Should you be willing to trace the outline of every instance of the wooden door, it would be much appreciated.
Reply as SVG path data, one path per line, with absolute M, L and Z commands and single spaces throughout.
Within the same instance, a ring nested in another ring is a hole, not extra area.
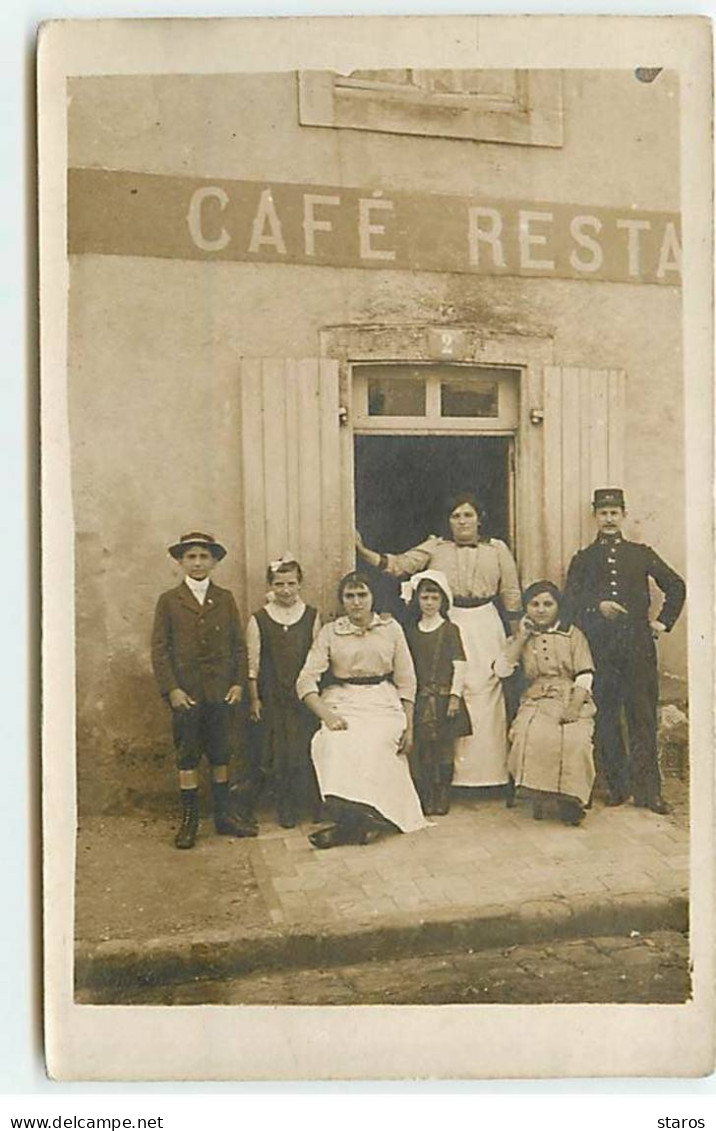
M 266 591 L 265 574 L 267 563 L 290 549 L 304 568 L 304 596 L 326 613 L 334 608 L 336 585 L 342 571 L 341 458 L 339 438 L 339 394 L 338 363 L 330 359 L 288 359 L 250 358 L 241 361 L 240 388 L 242 456 L 243 525 L 246 603 L 251 611 L 263 603 Z
M 624 436 L 626 377 L 624 371 L 548 366 L 543 370 L 544 386 L 544 549 L 545 575 L 561 586 L 572 556 L 577 549 L 588 544 L 594 537 L 591 501 L 595 487 L 624 486 Z

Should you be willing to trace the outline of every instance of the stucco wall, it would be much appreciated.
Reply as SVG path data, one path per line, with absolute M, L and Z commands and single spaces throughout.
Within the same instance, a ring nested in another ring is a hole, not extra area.
M 317 356 L 320 328 L 343 323 L 467 323 L 493 332 L 550 334 L 556 364 L 623 368 L 628 373 L 626 479 L 632 536 L 651 542 L 677 568 L 684 570 L 684 471 L 680 291 L 672 287 L 545 279 L 524 279 L 263 264 L 211 263 L 83 255 L 71 262 L 69 340 L 73 494 L 77 535 L 78 726 L 81 801 L 91 809 L 157 800 L 174 789 L 166 712 L 156 696 L 149 667 L 148 638 L 156 595 L 176 580 L 163 548 L 186 528 L 207 528 L 225 541 L 230 553 L 215 578 L 243 596 L 237 557 L 240 526 L 239 358 L 243 356 Z M 646 87 L 629 74 L 565 74 L 565 146 L 554 150 L 299 127 L 295 75 L 84 79 L 71 82 L 70 164 L 178 174 L 393 188 L 669 210 L 678 209 L 677 90 L 668 74 Z M 660 646 L 663 670 L 685 677 L 685 628 L 682 622 Z

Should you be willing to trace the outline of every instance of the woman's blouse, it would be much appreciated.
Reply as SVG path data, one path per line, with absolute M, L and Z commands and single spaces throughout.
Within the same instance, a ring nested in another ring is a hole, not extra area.
M 490 539 L 467 546 L 459 546 L 452 541 L 432 536 L 420 544 L 402 554 L 386 554 L 385 572 L 397 577 L 413 574 L 429 567 L 445 572 L 454 597 L 463 598 L 491 598 L 499 595 L 506 613 L 517 613 L 521 612 L 521 593 L 515 561 L 507 545 L 498 539 Z
M 526 677 L 530 683 L 541 677 L 565 678 L 591 690 L 594 665 L 587 639 L 578 627 L 573 626 L 565 630 L 557 628 L 531 636 L 523 648 L 520 660 Z M 510 676 L 518 664 L 502 656 L 495 663 L 495 673 L 502 678 Z
M 401 699 L 415 702 L 416 680 L 413 664 L 404 634 L 399 624 L 388 614 L 374 614 L 372 622 L 365 628 L 353 624 L 348 617 L 341 617 L 323 627 L 316 638 L 296 683 L 297 696 L 302 699 L 310 693 L 319 692 L 319 678 L 329 669 L 338 680 L 382 676 L 391 677 Z

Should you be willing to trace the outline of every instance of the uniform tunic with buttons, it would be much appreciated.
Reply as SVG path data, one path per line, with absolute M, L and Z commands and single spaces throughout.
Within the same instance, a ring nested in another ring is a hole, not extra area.
M 509 769 L 517 787 L 578 800 L 583 805 L 588 804 L 595 776 L 592 750 L 595 708 L 590 694 L 582 706 L 577 720 L 568 724 L 562 721 L 577 679 L 594 671 L 592 657 L 585 635 L 576 626 L 564 630 L 557 628 L 533 635 L 524 646 L 520 661 L 528 686 L 522 697 L 519 709 L 510 731 Z M 503 657 L 496 666 L 498 673 L 506 678 L 515 668 Z
M 497 539 L 485 539 L 474 545 L 459 546 L 453 541 L 433 536 L 401 555 L 386 554 L 385 571 L 396 577 L 409 576 L 428 567 L 443 571 L 457 603 L 450 611 L 450 619 L 459 626 L 466 654 L 467 665 L 463 695 L 472 727 L 472 735 L 460 738 L 456 741 L 454 783 L 458 786 L 484 786 L 504 784 L 508 781 L 505 701 L 501 682 L 494 672 L 494 663 L 501 654 L 505 644 L 505 632 L 494 602 L 499 602 L 509 617 L 521 612 L 521 593 L 516 565 L 507 544 Z M 486 602 L 478 607 L 460 607 L 460 599 L 475 599 Z
M 660 781 L 656 737 L 658 689 L 657 654 L 649 623 L 651 578 L 665 595 L 658 619 L 668 632 L 677 620 L 685 599 L 685 585 L 681 577 L 648 545 L 629 541 L 621 537 L 600 536 L 593 544 L 573 556 L 565 586 L 563 613 L 585 631 L 596 663 L 594 694 L 597 705 L 597 747 L 612 794 L 623 796 L 633 792 L 635 800 L 646 803 L 660 794 Z M 599 610 L 601 601 L 615 601 L 626 609 L 626 614 L 610 621 Z M 629 731 L 629 759 L 624 746 L 620 717 L 624 707 Z

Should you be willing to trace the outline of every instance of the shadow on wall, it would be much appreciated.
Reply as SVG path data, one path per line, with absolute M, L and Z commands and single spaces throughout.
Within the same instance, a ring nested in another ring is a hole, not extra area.
M 139 656 L 127 652 L 110 659 L 107 665 L 106 697 L 94 703 L 94 710 L 81 712 L 78 721 L 78 809 L 80 814 L 126 814 L 136 810 L 164 812 L 175 807 L 177 783 L 175 754 L 171 736 L 171 717 L 169 708 L 160 699 L 151 672 L 142 665 Z M 231 768 L 236 772 L 239 751 L 247 751 L 248 724 L 243 711 L 238 715 L 234 743 L 236 752 Z M 201 793 L 208 794 L 208 769 L 203 763 L 202 772 L 207 779 Z
M 118 655 L 105 657 L 101 670 L 78 667 L 78 709 L 77 732 L 78 756 L 78 805 L 80 813 L 121 812 L 140 806 L 151 806 L 171 793 L 174 782 L 174 762 L 169 711 L 159 698 L 153 678 L 138 654 L 127 651 Z M 89 684 L 86 694 L 82 694 L 84 680 Z

